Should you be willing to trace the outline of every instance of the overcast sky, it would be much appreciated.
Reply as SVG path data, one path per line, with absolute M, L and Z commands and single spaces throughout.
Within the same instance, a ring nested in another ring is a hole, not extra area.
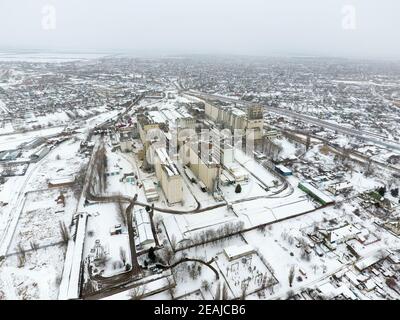
M 394 0 L 140 0 L 0 0 L 0 48 L 15 49 L 37 49 L 99 51 L 126 51 L 139 54 L 236 54 L 259 55 L 298 55 L 343 56 L 374 58 L 400 58 L 400 0 Z

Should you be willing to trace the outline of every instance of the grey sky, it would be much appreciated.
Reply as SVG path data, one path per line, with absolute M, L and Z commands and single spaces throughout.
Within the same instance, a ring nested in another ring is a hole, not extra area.
M 218 0 L 8 0 L 0 0 L 0 48 L 16 49 L 91 50 L 101 50 L 128 51 L 140 54 L 186 54 L 195 53 L 218 54 L 280 55 L 314 55 L 353 56 L 371 58 L 400 58 L 400 1 L 395 0 Z M 46 5 L 53 5 L 56 10 L 55 30 L 45 30 L 42 25 L 43 19 L 42 9 Z M 355 9 L 355 29 L 343 29 L 343 21 L 345 15 L 342 11 L 345 5 L 353 5 Z

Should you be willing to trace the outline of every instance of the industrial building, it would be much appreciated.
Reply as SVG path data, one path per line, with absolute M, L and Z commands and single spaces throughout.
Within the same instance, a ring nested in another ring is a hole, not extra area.
M 233 162 L 234 160 L 234 149 L 231 144 L 231 137 L 225 137 L 221 131 L 216 129 L 212 129 L 208 132 L 210 132 L 210 144 L 211 142 L 214 149 L 213 152 L 215 159 L 223 165 L 227 165 Z
M 148 132 L 153 129 L 158 129 L 160 128 L 159 123 L 155 122 L 153 118 L 150 117 L 143 114 L 139 115 L 138 115 L 137 119 L 139 135 L 142 142 L 145 148 L 146 151 L 151 142 L 149 138 Z
M 142 208 L 141 208 L 135 211 L 134 219 L 135 218 L 137 234 L 139 239 L 138 245 L 139 249 L 140 249 L 144 250 L 155 246 L 155 242 L 151 226 L 151 221 L 148 213 Z
M 264 133 L 264 137 L 269 140 L 276 139 L 274 138 L 279 138 L 281 137 L 281 133 L 278 130 L 274 129 L 270 129 L 272 130 L 268 130 Z
M 191 170 L 196 176 L 205 186 L 208 191 L 212 192 L 215 190 L 219 175 L 220 170 L 220 166 L 219 162 L 216 158 L 215 154 L 215 150 L 212 146 L 208 141 L 197 141 L 195 142 L 184 142 L 180 150 L 180 156 L 184 165 L 188 166 Z
M 247 108 L 247 118 L 246 131 L 251 130 L 252 136 L 254 140 L 257 140 L 262 139 L 263 135 L 263 107 L 259 105 L 254 105 Z
M 122 152 L 132 152 L 133 150 L 133 145 L 132 140 L 127 133 L 120 133 L 120 148 Z
M 170 158 L 165 148 L 158 148 L 153 152 L 155 153 L 154 160 L 154 164 L 156 176 L 160 183 L 168 203 L 172 204 L 177 203 L 182 201 L 183 193 L 183 183 L 182 178 L 176 166 Z
M 292 175 L 292 171 L 286 167 L 282 165 L 276 165 L 275 167 L 275 171 L 276 171 L 280 174 L 284 176 L 290 176 Z
M 224 125 L 232 130 L 238 129 L 245 130 L 249 137 L 255 140 L 262 139 L 263 135 L 263 110 L 262 106 L 256 105 L 248 107 L 247 112 L 245 112 L 233 106 L 224 106 L 220 105 L 212 104 L 205 102 L 205 114 L 211 119 L 216 122 L 223 123 Z
M 243 183 L 248 181 L 249 179 L 249 175 L 247 171 L 238 165 L 233 163 L 228 165 L 227 164 L 226 168 L 231 176 L 233 177 L 236 183 Z
M 159 199 L 159 195 L 156 189 L 156 187 L 154 183 L 151 179 L 143 179 L 142 182 L 146 198 L 148 202 L 156 201 Z
M 330 197 L 307 182 L 299 182 L 298 187 L 303 191 L 319 202 L 323 205 L 324 205 L 335 202 Z
M 353 189 L 352 185 L 349 181 L 345 181 L 343 182 L 335 183 L 328 186 L 327 190 L 336 196 L 343 193 L 347 193 L 351 191 Z
M 224 253 L 229 261 L 235 260 L 252 254 L 257 252 L 253 249 L 255 248 L 250 245 L 246 244 L 247 245 L 240 245 L 242 246 L 235 245 L 228 247 L 224 248 Z
M 196 119 L 192 116 L 185 110 L 181 109 L 182 110 L 178 110 L 167 108 L 163 109 L 160 110 L 160 111 L 166 119 L 168 123 L 169 122 L 175 124 L 178 129 L 180 129 L 189 128 L 194 129 L 196 124 Z

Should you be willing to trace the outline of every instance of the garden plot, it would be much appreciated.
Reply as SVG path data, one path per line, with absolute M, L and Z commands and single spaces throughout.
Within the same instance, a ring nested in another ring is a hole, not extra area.
M 228 296 L 230 299 L 243 298 L 247 295 L 276 284 L 277 282 L 273 274 L 264 263 L 258 254 L 254 252 L 250 252 L 240 256 L 231 258 L 227 256 L 225 252 L 218 255 L 216 262 L 221 275 L 226 282 L 228 290 Z
M 44 191 L 34 192 L 27 193 L 25 204 L 22 211 L 8 252 L 15 252 L 18 250 L 17 246 L 20 245 L 25 249 L 30 249 L 32 245 L 40 247 L 59 243 L 64 241 L 61 229 L 60 224 L 69 225 L 71 221 L 72 214 L 76 207 L 77 201 L 72 192 L 68 192 L 62 193 L 65 201 L 65 207 L 56 201 L 61 194 L 59 190 L 48 190 Z
M 325 215 L 322 211 L 312 213 L 275 224 L 263 229 L 256 229 L 243 233 L 243 236 L 249 244 L 255 247 L 275 271 L 275 276 L 279 282 L 278 286 L 274 288 L 274 292 L 269 292 L 269 295 L 274 294 L 284 294 L 291 289 L 289 282 L 289 274 L 292 267 L 294 267 L 294 275 L 293 288 L 298 287 L 307 287 L 307 284 L 336 271 L 344 265 L 338 260 L 337 254 L 324 254 L 320 257 L 314 251 L 309 254 L 304 254 L 301 248 L 296 247 L 297 242 L 301 239 L 307 239 L 300 230 L 311 225 L 316 221 L 321 221 Z
M 8 257 L 0 268 L 0 299 L 17 299 L 26 300 L 49 299 L 53 300 L 57 299 L 60 281 L 62 274 L 66 247 L 57 245 L 32 251 L 26 253 L 23 265 L 21 265 L 19 259 L 16 255 Z
M 215 273 L 208 267 L 204 265 L 197 262 L 183 262 L 172 269 L 172 273 L 174 277 L 176 283 L 176 287 L 170 290 L 172 295 L 174 299 L 182 297 L 193 294 L 196 290 L 201 290 L 201 295 L 206 299 L 213 299 L 216 291 L 216 288 L 219 283 L 216 279 Z
M 12 255 L 6 258 L 4 263 L 0 268 L 0 297 L 2 289 L 6 287 L 7 299 L 56 299 L 58 295 L 59 282 L 62 273 L 66 247 L 63 244 L 64 240 L 61 231 L 60 222 L 64 222 L 68 226 L 76 206 L 76 199 L 71 192 L 64 193 L 65 201 L 65 207 L 55 201 L 61 193 L 55 190 L 47 190 L 38 192 L 31 192 L 27 194 L 25 203 L 10 246 L 9 253 L 20 252 L 18 245 L 29 251 Z

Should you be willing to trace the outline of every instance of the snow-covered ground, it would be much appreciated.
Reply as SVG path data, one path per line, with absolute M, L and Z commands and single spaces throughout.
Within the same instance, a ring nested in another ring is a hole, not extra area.
M 38 162 L 30 165 L 24 176 L 8 178 L 0 193 L 0 200 L 9 203 L 0 209 L 0 228 L 2 240 L 1 246 L 2 254 L 9 254 L 0 266 L 0 292 L 4 293 L 7 299 L 56 299 L 63 269 L 66 247 L 61 230 L 61 225 L 69 226 L 77 205 L 77 197 L 72 188 L 68 187 L 62 187 L 49 189 L 47 182 L 48 178 L 55 178 L 63 176 L 76 174 L 87 160 L 79 154 L 79 141 L 67 140 L 59 145 Z M 59 202 L 62 193 L 66 206 Z M 26 251 L 24 255 L 21 251 Z
M 106 54 L 90 53 L 56 53 L 58 52 L 50 53 L 37 53 L 31 52 L 27 53 L 11 52 L 2 52 L 0 55 L 0 61 L 19 61 L 39 63 L 58 63 L 75 61 L 80 60 L 88 60 L 97 59 L 106 56 Z

